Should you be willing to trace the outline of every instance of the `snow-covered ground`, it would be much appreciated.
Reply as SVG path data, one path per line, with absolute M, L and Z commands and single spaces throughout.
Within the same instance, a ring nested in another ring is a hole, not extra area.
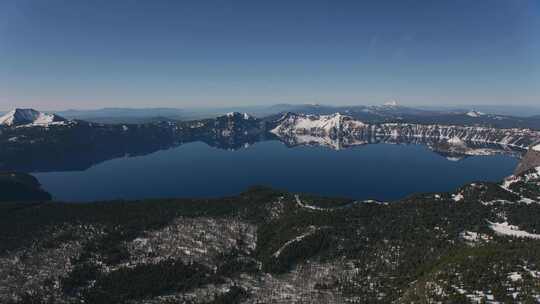
M 317 231 L 319 229 L 315 228 L 317 227 L 311 226 L 309 228 L 308 226 L 308 231 L 288 241 L 279 248 L 273 255 L 273 257 L 278 258 L 283 250 L 292 244 L 296 242 L 300 242 L 301 241 L 305 238 L 311 235 Z
M 486 234 L 470 231 L 462 231 L 464 232 L 460 233 L 460 237 L 465 241 L 473 244 L 476 243 L 478 243 L 484 241 L 488 241 L 490 238 L 490 236 Z
M 464 199 L 464 195 L 461 193 L 456 193 L 458 194 L 453 194 L 452 197 L 453 200 L 457 202 L 462 201 Z
M 540 239 L 540 234 L 535 234 L 531 233 L 521 230 L 517 226 L 509 224 L 508 222 L 496 223 L 489 222 L 489 225 L 492 230 L 496 233 L 500 235 L 517 237 L 520 238 L 525 238 Z
M 240 116 L 245 120 L 253 119 L 253 117 L 247 113 L 231 112 L 227 113 L 226 116 L 230 118 L 236 116 Z

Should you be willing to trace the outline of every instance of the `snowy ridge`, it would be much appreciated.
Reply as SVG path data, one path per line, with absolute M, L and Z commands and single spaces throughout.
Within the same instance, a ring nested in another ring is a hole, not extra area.
M 15 109 L 0 117 L 0 125 L 7 126 L 46 126 L 54 124 L 64 124 L 67 120 L 57 115 L 53 114 L 49 114 L 37 111 L 33 109 Z
M 286 137 L 302 135 L 340 137 L 375 138 L 383 138 L 387 137 L 407 139 L 434 139 L 448 142 L 448 144 L 456 146 L 464 146 L 465 142 L 500 145 L 522 149 L 526 149 L 534 143 L 540 141 L 540 131 L 525 129 L 500 129 L 487 127 L 447 125 L 426 125 L 410 123 L 394 123 L 368 124 L 338 113 L 330 115 L 305 115 L 288 113 L 278 120 L 278 125 L 270 131 L 280 137 Z
M 531 148 L 532 150 L 540 152 L 540 144 L 538 144 L 536 145 Z
M 238 117 L 240 117 L 245 120 L 253 119 L 254 117 L 248 114 L 248 113 L 230 112 L 225 115 L 225 116 L 229 118 Z
M 279 121 L 279 125 L 270 131 L 271 132 L 278 135 L 284 133 L 305 134 L 309 134 L 321 136 L 332 135 L 336 135 L 341 132 L 353 131 L 355 129 L 362 128 L 367 125 L 350 117 L 339 113 L 328 115 L 307 115 L 286 113 Z
M 399 105 L 397 101 L 395 100 L 391 100 L 386 102 L 382 105 L 384 106 L 389 107 L 398 107 Z
M 468 112 L 464 115 L 468 115 L 467 116 L 476 118 L 481 116 L 485 115 L 484 113 L 473 110 L 472 110 Z
M 283 251 L 285 249 L 292 244 L 301 241 L 307 237 L 312 235 L 319 230 L 314 226 L 309 226 L 307 232 L 304 233 L 288 241 L 281 246 L 272 256 L 275 258 L 279 258 L 279 257 Z

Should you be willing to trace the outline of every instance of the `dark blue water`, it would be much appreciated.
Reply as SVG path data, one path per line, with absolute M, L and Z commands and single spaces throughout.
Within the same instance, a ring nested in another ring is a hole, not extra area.
M 265 185 L 296 192 L 304 192 L 361 199 L 395 200 L 416 192 L 451 191 L 467 182 L 478 181 L 497 181 L 512 173 L 518 162 L 516 158 L 503 155 L 470 157 L 457 162 L 450 161 L 420 145 L 396 145 L 384 144 L 370 145 L 337 151 L 321 147 L 301 147 L 289 148 L 277 140 L 258 143 L 246 149 L 229 151 L 212 148 L 203 143 L 189 143 L 176 148 L 139 157 L 117 159 L 105 162 L 84 171 L 43 173 L 34 174 L 55 199 L 67 201 L 81 201 L 175 197 L 210 197 L 236 194 L 253 185 Z

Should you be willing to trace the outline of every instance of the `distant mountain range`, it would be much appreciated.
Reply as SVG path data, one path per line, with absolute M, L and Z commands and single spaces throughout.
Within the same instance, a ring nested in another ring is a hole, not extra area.
M 540 107 L 512 106 L 493 106 L 473 105 L 466 107 L 457 106 L 453 107 L 412 107 L 400 106 L 398 102 L 392 101 L 382 105 L 368 106 L 334 106 L 314 104 L 279 104 L 268 106 L 245 106 L 217 108 L 110 108 L 87 110 L 76 110 L 56 111 L 57 114 L 68 119 L 83 120 L 100 123 L 143 123 L 167 120 L 175 121 L 179 120 L 183 121 L 210 118 L 222 115 L 229 112 L 245 112 L 260 118 L 287 112 L 310 114 L 330 114 L 338 112 L 352 116 L 358 119 L 372 121 L 381 121 L 395 119 L 431 118 L 432 122 L 440 121 L 440 122 L 453 120 L 468 113 L 491 113 L 491 115 L 480 115 L 483 123 L 495 120 L 509 120 L 504 123 L 522 123 L 529 120 L 540 121 Z M 475 123 L 470 118 L 468 122 Z M 539 122 L 534 125 L 540 127 Z
M 31 175 L 7 172 L 0 175 L 0 303 L 278 303 L 536 303 L 540 298 L 540 242 L 540 132 L 526 128 L 502 128 L 478 124 L 463 125 L 463 118 L 481 121 L 498 118 L 472 110 L 455 116 L 452 124 L 424 124 L 403 119 L 361 120 L 354 113 L 286 113 L 259 118 L 237 111 L 213 118 L 185 121 L 169 121 L 139 124 L 102 124 L 93 122 L 60 120 L 57 116 L 30 110 L 16 110 L 4 117 L 0 133 L 0 169 L 16 166 L 24 171 L 79 169 L 110 158 L 149 153 L 198 140 L 223 148 L 240 148 L 243 144 L 261 140 L 278 139 L 288 144 L 314 144 L 336 148 L 380 142 L 425 144 L 431 149 L 451 158 L 460 155 L 517 151 L 526 153 L 514 175 L 496 183 L 480 182 L 469 183 L 451 192 L 418 193 L 394 202 L 358 201 L 287 192 L 261 187 L 254 187 L 236 196 L 220 198 L 101 202 L 85 204 L 47 202 L 51 198 Z M 399 105 L 389 104 L 364 112 L 368 115 L 398 111 Z
M 142 155 L 192 142 L 198 141 L 222 149 L 240 149 L 259 141 L 278 140 L 289 146 L 306 145 L 316 145 L 338 150 L 361 145 L 381 143 L 406 144 L 421 144 L 450 160 L 458 160 L 471 155 L 512 154 L 520 157 L 527 152 L 528 147 L 540 141 L 540 131 L 523 128 L 501 128 L 488 124 L 464 124 L 463 118 L 480 121 L 492 115 L 475 112 L 467 112 L 455 117 L 446 124 L 413 122 L 416 120 L 381 119 L 361 120 L 352 115 L 339 113 L 325 114 L 311 114 L 287 113 L 260 118 L 244 113 L 233 112 L 213 118 L 185 121 L 167 121 L 133 124 L 106 124 L 76 120 L 67 120 L 55 115 L 42 113 L 32 110 L 27 111 L 15 110 L 0 128 L 0 169 L 27 172 L 83 170 L 95 164 L 118 157 Z M 372 108 L 368 115 L 400 111 L 398 106 L 393 104 Z M 21 113 L 32 113 L 31 119 L 23 119 Z M 432 116 L 426 115 L 424 120 L 429 121 Z

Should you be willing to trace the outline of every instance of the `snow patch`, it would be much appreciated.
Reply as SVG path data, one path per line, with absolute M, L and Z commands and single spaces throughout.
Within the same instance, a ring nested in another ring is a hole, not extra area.
M 453 137 L 447 140 L 447 142 L 454 145 L 465 145 L 465 142 L 456 136 Z
M 310 226 L 307 232 L 303 234 L 298 236 L 295 238 L 288 241 L 279 248 L 273 255 L 274 258 L 278 258 L 284 249 L 291 245 L 291 244 L 302 241 L 305 238 L 311 235 L 317 231 L 318 230 L 316 227 L 312 226 Z
M 231 118 L 237 116 L 241 117 L 245 120 L 248 120 L 253 118 L 252 116 L 247 113 L 231 112 L 227 113 L 226 112 L 226 116 L 229 118 Z
M 481 116 L 485 115 L 484 113 L 473 110 L 470 111 L 466 113 L 467 116 L 476 118 Z
M 459 194 L 454 194 L 452 195 L 452 199 L 457 202 L 461 201 L 465 198 L 464 197 L 462 193 L 457 193 Z
M 488 235 L 476 232 L 470 231 L 464 231 L 460 233 L 460 238 L 467 242 L 476 243 L 482 241 L 488 241 L 490 237 Z
M 513 273 L 509 273 L 508 276 L 509 279 L 514 282 L 522 280 L 522 275 L 520 273 L 516 272 L 511 272 Z
M 323 211 L 326 209 L 318 207 L 304 204 L 301 200 L 299 196 L 300 195 L 295 195 L 295 199 L 297 204 L 299 207 L 314 210 Z
M 499 223 L 495 223 L 489 222 L 489 225 L 492 230 L 496 233 L 500 235 L 507 236 L 511 236 L 521 238 L 525 238 L 540 239 L 540 234 L 534 234 L 518 229 L 520 228 L 514 225 L 511 225 L 507 222 Z

